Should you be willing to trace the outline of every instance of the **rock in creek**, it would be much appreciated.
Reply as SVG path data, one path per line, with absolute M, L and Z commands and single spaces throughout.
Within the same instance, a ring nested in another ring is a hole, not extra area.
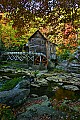
M 62 87 L 68 90 L 77 91 L 80 89 L 76 86 L 72 85 L 65 85 L 63 86 Z

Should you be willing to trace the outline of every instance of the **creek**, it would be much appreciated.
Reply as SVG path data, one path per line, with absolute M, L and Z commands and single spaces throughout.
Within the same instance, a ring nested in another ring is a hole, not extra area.
M 80 99 L 80 93 L 79 95 L 80 91 L 79 89 L 79 91 L 75 91 L 67 90 L 63 88 L 60 86 L 60 87 L 56 85 L 56 87 L 54 83 L 48 83 L 48 87 L 44 86 L 43 86 L 39 88 L 31 88 L 31 94 L 36 94 L 40 96 L 45 95 L 47 95 L 49 98 L 56 99 L 59 101 L 59 100 L 66 99 L 76 100 Z M 52 89 L 55 88 L 55 90 Z
M 53 82 L 48 82 L 48 86 L 40 86 L 39 88 L 37 87 L 30 87 L 31 90 L 30 91 L 31 93 L 29 94 L 37 94 L 39 96 L 46 95 L 50 98 L 59 100 L 67 98 L 68 99 L 74 100 L 75 98 L 75 100 L 80 99 L 80 93 L 79 95 L 80 91 L 80 90 L 75 91 L 67 90 L 63 88 L 61 87 L 63 86 L 59 86 L 57 83 Z M 4 76 L 7 76 L 11 78 L 11 79 L 15 77 L 21 77 L 22 75 L 22 77 L 26 75 L 25 73 L 17 73 L 17 74 L 10 72 L 12 71 L 6 72 L 1 72 L 0 70 L 0 78 L 3 78 L 1 79 L 0 80 L 0 87 L 4 86 L 2 85 L 8 80 L 4 79 L 3 80 Z M 28 77 L 31 77 L 27 75 L 28 81 L 30 78 Z

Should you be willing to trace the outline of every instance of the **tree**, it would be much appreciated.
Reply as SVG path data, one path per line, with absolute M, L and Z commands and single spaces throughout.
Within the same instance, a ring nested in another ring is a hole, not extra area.
M 51 40 L 49 41 L 55 42 L 58 44 L 66 43 L 63 41 L 67 41 L 67 43 L 70 43 L 70 41 L 75 41 L 73 40 L 75 35 L 73 36 L 72 34 L 73 30 L 75 34 L 77 33 L 78 35 L 79 31 L 79 28 L 80 24 L 79 20 L 80 16 L 80 4 L 79 0 L 13 0 L 1 0 L 0 3 L 1 11 L 6 13 L 6 17 L 10 19 L 10 21 L 14 21 L 12 22 L 12 26 L 14 31 L 17 30 L 17 33 L 15 33 L 16 38 L 19 43 L 21 38 L 22 39 L 23 39 L 22 35 L 24 35 L 26 38 L 27 39 L 36 31 L 34 30 L 40 29 L 45 36 L 49 39 Z M 68 29 L 66 29 L 66 24 L 71 24 L 72 32 L 68 31 L 67 34 L 65 34 Z M 9 32 L 8 35 L 10 35 Z M 15 37 L 14 40 L 15 42 Z

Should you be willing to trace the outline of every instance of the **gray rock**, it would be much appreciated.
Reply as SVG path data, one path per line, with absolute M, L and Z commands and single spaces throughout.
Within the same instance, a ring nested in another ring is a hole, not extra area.
M 54 110 L 52 106 L 51 105 L 50 101 L 49 101 L 47 96 L 41 96 L 43 97 L 39 97 L 36 99 L 34 100 L 42 100 L 42 103 L 38 104 L 40 103 L 34 104 L 32 105 L 27 108 L 26 107 L 26 112 L 23 113 L 18 115 L 16 120 L 44 120 L 42 119 L 47 120 L 49 120 L 47 119 L 52 120 L 60 120 L 64 118 L 65 120 L 66 118 L 66 113 L 59 111 Z M 46 116 L 43 118 L 41 118 L 41 116 Z
M 79 86 L 80 86 L 80 82 L 76 82 L 72 85 Z
M 49 81 L 58 82 L 58 76 L 53 76 L 51 77 L 47 77 L 46 80 Z
M 23 113 L 18 116 L 17 115 L 17 120 L 29 120 L 29 119 L 32 120 L 33 117 L 37 117 L 38 115 L 38 117 L 44 114 L 51 115 L 53 115 L 53 111 L 54 111 L 51 105 L 50 101 L 49 101 L 47 96 L 41 96 L 43 97 L 39 97 L 34 100 L 38 101 L 36 100 L 41 100 L 43 101 L 39 104 L 40 103 L 34 104 L 33 104 L 30 106 L 26 108 L 26 112 Z M 25 119 L 25 118 L 26 118 L 27 119 Z
M 64 84 L 62 83 L 56 83 L 60 86 L 62 86 Z
M 66 85 L 62 86 L 62 87 L 68 90 L 75 91 L 79 90 L 80 89 L 76 86 L 72 85 Z
M 2 78 L 2 76 L 0 76 L 0 81 Z
M 46 80 L 49 81 L 53 81 L 53 78 L 51 77 L 47 77 Z
M 44 86 L 48 86 L 48 80 L 43 78 L 36 78 L 34 83 L 31 83 L 31 86 L 39 87 Z
M 80 73 L 80 46 L 78 46 L 76 51 L 73 53 L 71 58 L 69 58 L 68 66 L 67 67 L 67 71 L 71 72 Z
M 39 88 L 40 86 L 38 84 L 32 83 L 31 86 L 34 87 Z
M 12 79 L 10 77 L 6 76 L 2 76 L 2 78 L 9 80 Z
M 28 95 L 29 95 L 30 91 L 30 82 L 28 80 L 24 80 L 20 82 L 12 89 L 12 90 L 0 92 L 0 102 L 3 103 L 8 104 L 6 105 L 16 106 L 22 103 L 26 100 Z
M 3 103 L 14 107 L 23 103 L 27 98 L 30 92 L 30 90 L 28 89 L 18 89 L 16 90 L 12 89 L 12 90 L 0 92 L 0 103 Z
M 57 76 L 53 76 L 51 77 L 47 77 L 46 80 L 48 81 L 59 82 L 59 77 Z
M 15 89 L 26 89 L 30 87 L 30 82 L 27 80 L 23 80 L 17 84 L 14 88 Z
M 10 68 L 6 68 L 5 70 L 4 68 L 4 72 L 9 73 L 11 73 L 15 71 L 15 70 Z
M 38 96 L 39 95 L 33 94 L 29 95 L 33 98 L 37 98 Z
M 70 74 L 74 77 L 80 78 L 80 74 L 72 73 Z
M 58 90 L 60 88 L 57 86 L 53 87 L 52 88 L 53 93 L 54 92 Z
M 41 86 L 48 86 L 48 83 L 46 79 L 40 79 L 42 80 L 38 80 L 37 83 Z

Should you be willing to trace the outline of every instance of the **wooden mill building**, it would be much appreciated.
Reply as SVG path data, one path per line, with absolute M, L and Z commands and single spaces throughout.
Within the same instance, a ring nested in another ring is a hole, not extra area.
M 48 63 L 48 59 L 52 60 L 50 59 L 56 59 L 56 44 L 49 41 L 45 38 L 39 30 L 37 30 L 28 40 L 29 53 L 38 53 L 38 55 L 35 56 L 34 63 L 35 64 L 44 63 L 42 64 L 47 65 Z M 42 55 L 39 56 L 39 54 L 42 54 Z
M 39 30 L 38 30 L 28 39 L 28 43 L 24 45 L 24 48 L 25 52 L 4 52 L 3 56 L 6 56 L 4 57 L 8 59 L 6 60 L 14 60 L 23 61 L 25 60 L 27 64 L 28 67 L 31 67 L 29 66 L 34 67 L 35 65 L 39 65 L 35 67 L 37 67 L 41 66 L 41 65 L 46 68 L 48 65 L 48 61 L 52 59 L 53 60 L 57 59 L 56 58 L 56 44 L 52 43 L 45 38 Z

